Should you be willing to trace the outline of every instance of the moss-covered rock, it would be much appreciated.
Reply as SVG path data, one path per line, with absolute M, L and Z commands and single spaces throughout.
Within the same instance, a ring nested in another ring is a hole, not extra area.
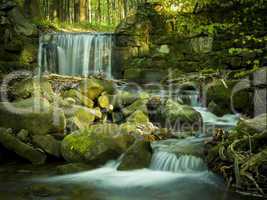
M 206 95 L 207 95 L 207 105 L 208 105 L 212 102 L 218 106 L 214 106 L 214 110 L 210 110 L 210 111 L 219 116 L 221 116 L 228 113 L 236 112 L 240 112 L 244 114 L 251 114 L 253 110 L 253 104 L 252 106 L 253 98 L 253 93 L 248 86 L 246 80 L 245 82 L 241 81 L 228 81 L 224 82 L 220 80 L 217 80 L 212 83 L 208 87 Z M 212 107 L 210 104 L 210 108 Z
M 141 111 L 139 110 L 136 111 L 127 118 L 128 123 L 129 122 L 138 123 L 142 124 L 140 123 L 148 123 L 149 121 L 149 120 L 148 116 Z
M 0 138 L 0 143 L 7 149 L 14 152 L 21 157 L 26 159 L 33 163 L 37 165 L 44 164 L 46 160 L 46 155 L 42 152 L 25 143 L 24 143 L 11 134 L 11 131 L 9 130 L 1 129 Z
M 185 105 L 181 105 L 181 104 L 170 99 L 169 99 L 162 105 L 160 107 L 157 111 L 157 116 L 158 114 L 156 121 L 159 121 L 163 127 L 167 127 L 178 131 L 193 131 L 200 130 L 202 126 L 202 118 L 199 112 L 196 111 L 196 110 L 189 106 Z
M 56 140 L 53 136 L 49 135 L 34 135 L 32 138 L 32 142 L 38 147 L 43 150 L 48 154 L 56 157 L 60 157 L 61 156 L 60 149 L 61 144 L 60 141 Z
M 69 135 L 64 139 L 62 143 L 61 150 L 63 156 L 67 161 L 74 162 L 85 162 L 94 164 L 98 165 L 99 164 L 103 164 L 111 159 L 116 159 L 125 149 L 128 145 L 129 141 L 124 138 L 120 138 L 120 130 L 118 125 L 114 124 L 97 124 L 99 125 L 94 125 L 87 129 L 81 131 L 75 132 Z M 127 135 L 124 136 L 127 138 Z
M 66 123 L 65 117 L 63 111 L 58 108 L 54 108 L 50 105 L 48 101 L 43 98 L 29 98 L 31 99 L 22 100 L 14 103 L 4 102 L 0 103 L 0 126 L 8 128 L 12 128 L 18 130 L 24 129 L 28 130 L 31 134 L 42 135 L 53 133 L 60 133 L 64 132 L 65 127 Z
M 26 99 L 34 96 L 37 97 L 43 97 L 49 101 L 52 102 L 54 98 L 55 94 L 50 83 L 47 79 L 43 78 L 28 78 L 30 79 L 25 79 L 21 81 L 17 82 L 12 86 L 11 91 L 11 95 L 14 96 L 15 99 Z
M 144 113 L 148 113 L 146 103 L 147 105 L 148 99 L 144 98 L 144 99 L 141 98 L 137 100 L 130 105 L 124 108 L 123 109 L 122 111 L 125 116 L 129 116 L 130 115 L 136 111 L 139 110 L 143 112 Z
M 85 96 L 78 91 L 79 90 L 72 89 L 71 90 L 65 91 L 63 95 L 64 98 L 71 98 L 75 99 L 76 103 L 82 105 L 83 105 L 89 108 L 93 108 L 94 107 L 94 103 L 93 100 L 92 100 L 86 96 Z
M 85 80 L 80 84 L 80 90 L 82 94 L 83 94 L 92 100 L 93 100 L 100 96 L 100 94 L 104 91 L 109 94 L 113 94 L 115 91 L 116 90 L 114 85 L 112 81 L 106 80 L 102 80 L 94 78 L 90 78 Z
M 149 167 L 152 156 L 152 150 L 149 142 L 141 141 L 136 141 L 125 153 L 118 168 L 118 170 L 123 170 L 121 171 L 129 170 L 133 170 L 145 168 Z
M 112 95 L 109 96 L 110 105 L 111 103 L 115 109 L 120 108 L 122 108 L 131 104 L 138 99 L 138 97 L 137 95 L 130 92 L 124 91 L 118 91 L 116 94 Z

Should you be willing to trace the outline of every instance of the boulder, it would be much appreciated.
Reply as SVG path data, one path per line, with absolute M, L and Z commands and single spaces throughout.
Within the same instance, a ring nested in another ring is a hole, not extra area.
M 96 79 L 95 78 L 91 78 L 89 79 L 84 80 L 86 81 L 81 82 L 80 86 L 80 90 L 82 94 L 83 94 L 92 100 L 93 100 L 100 96 L 100 94 L 104 91 L 109 94 L 113 94 L 115 91 L 116 90 L 114 85 L 112 81 Z
M 208 87 L 206 93 L 206 100 L 211 110 L 209 110 L 218 116 L 223 116 L 223 115 L 235 112 L 239 112 L 241 113 L 250 115 L 253 111 L 253 93 L 250 89 L 247 81 L 225 81 L 217 80 L 208 85 Z M 214 108 L 214 105 L 218 105 L 216 106 Z M 211 104 L 209 103 L 214 102 Z
M 32 24 L 23 16 L 18 7 L 15 7 L 8 12 L 8 16 L 11 20 L 13 25 L 14 25 L 15 30 L 18 35 L 22 34 L 26 36 L 31 36 L 36 34 L 37 32 L 37 28 Z
M 187 105 L 183 105 L 170 99 L 169 98 L 157 111 L 158 118 L 155 120 L 160 122 L 163 127 L 171 128 L 172 129 L 178 131 L 196 131 L 202 128 L 202 119 L 201 114 L 191 107 Z
M 88 127 L 97 119 L 98 119 L 102 118 L 102 114 L 99 108 L 97 108 L 91 109 L 86 107 L 74 105 L 64 109 L 64 112 L 66 116 L 68 119 L 68 126 L 72 127 L 74 125 L 80 129 L 83 129 Z
M 12 128 L 18 130 L 24 129 L 29 131 L 31 134 L 38 135 L 45 135 L 51 133 L 63 133 L 66 125 L 66 122 L 64 114 L 62 110 L 57 108 L 53 108 L 48 101 L 43 98 L 32 98 L 24 100 L 12 103 L 6 102 L 0 102 L 0 126 L 8 128 Z
M 30 138 L 29 137 L 29 131 L 22 129 L 22 131 L 21 129 L 17 135 L 16 135 L 18 139 L 19 139 L 23 142 L 27 142 L 25 143 L 29 142 Z
M 25 79 L 21 81 L 17 82 L 12 86 L 11 91 L 11 95 L 15 97 L 15 99 L 24 99 L 29 98 L 33 96 L 39 97 L 43 97 L 50 101 L 51 102 L 53 101 L 54 93 L 51 85 L 48 80 L 47 80 L 44 78 L 39 78 L 41 79 L 35 78 L 33 79 L 31 78 L 27 79 Z
M 148 101 L 148 99 L 141 99 L 141 98 L 137 100 L 130 105 L 124 108 L 122 111 L 125 116 L 129 116 L 130 115 L 136 111 L 139 110 L 143 112 L 144 113 L 148 113 L 147 107 L 146 105 Z
M 109 98 L 110 103 L 112 104 L 115 109 L 120 108 L 122 108 L 131 104 L 138 99 L 137 95 L 136 94 L 125 91 L 119 91 L 114 95 L 110 95 Z
M 121 138 L 119 126 L 115 124 L 98 124 L 84 130 L 80 130 L 71 134 L 64 138 L 61 147 L 61 151 L 63 156 L 67 161 L 72 162 L 85 162 L 90 163 L 96 165 L 103 164 L 109 160 L 115 159 L 124 151 L 125 147 L 128 147 L 128 140 Z
M 21 157 L 26 159 L 30 161 L 33 164 L 37 165 L 44 164 L 46 160 L 46 155 L 42 152 L 25 143 L 24 143 L 11 134 L 11 131 L 9 130 L 1 130 L 0 137 L 0 143 L 7 149 L 14 152 Z
M 48 154 L 56 157 L 60 157 L 61 155 L 60 151 L 61 143 L 60 141 L 56 140 L 53 136 L 49 135 L 36 135 L 32 137 L 32 141 L 35 145 L 43 150 Z
M 63 95 L 63 97 L 67 99 L 67 98 L 71 98 L 74 99 L 77 104 L 83 105 L 89 108 L 93 108 L 94 107 L 94 103 L 93 100 L 92 100 L 86 96 L 85 96 L 78 91 L 74 89 L 70 89 L 72 90 L 65 91 Z
M 102 108 L 109 110 L 110 110 L 111 107 L 110 106 L 109 97 L 107 95 L 103 95 L 103 93 L 98 99 L 98 105 Z
M 58 166 L 57 167 L 56 169 L 58 174 L 62 174 L 62 175 L 66 174 L 70 174 L 86 171 L 94 169 L 95 168 L 87 164 L 83 163 L 68 163 L 70 164 L 66 164 Z
M 138 123 L 148 123 L 149 121 L 149 120 L 148 116 L 141 111 L 139 110 L 136 111 L 127 118 L 128 123 L 129 122 Z
M 118 170 L 133 170 L 145 168 L 149 167 L 152 156 L 152 150 L 149 142 L 141 141 L 136 141 L 125 153 L 118 168 Z

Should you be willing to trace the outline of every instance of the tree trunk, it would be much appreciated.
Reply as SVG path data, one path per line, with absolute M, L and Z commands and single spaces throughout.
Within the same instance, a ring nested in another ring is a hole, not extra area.
M 25 0 L 24 3 L 24 10 L 26 15 L 31 18 L 35 20 L 40 20 L 41 18 L 41 13 L 40 4 L 39 0 Z

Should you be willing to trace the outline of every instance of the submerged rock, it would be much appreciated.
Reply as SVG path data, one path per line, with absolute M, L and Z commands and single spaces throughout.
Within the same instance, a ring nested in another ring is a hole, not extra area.
M 8 128 L 13 128 L 17 130 L 26 129 L 32 134 L 41 135 L 52 133 L 60 133 L 64 132 L 65 127 L 66 123 L 64 114 L 62 110 L 57 108 L 53 108 L 48 101 L 43 98 L 29 98 L 31 99 L 22 100 L 14 103 L 4 102 L 0 103 L 0 126 Z
M 149 142 L 141 141 L 136 141 L 125 153 L 122 158 L 121 162 L 118 168 L 118 170 L 133 170 L 145 168 L 149 167 L 152 156 L 152 150 Z
M 61 155 L 60 149 L 61 145 L 60 141 L 56 140 L 53 136 L 49 135 L 36 135 L 32 137 L 32 140 L 33 144 L 34 144 L 46 152 L 47 154 L 52 155 L 56 157 L 60 157 Z
M 11 134 L 10 130 L 2 129 L 4 130 L 0 130 L 1 131 L 0 136 L 0 143 L 7 149 L 14 152 L 18 155 L 28 160 L 34 164 L 38 165 L 43 164 L 45 163 L 46 159 L 46 155 L 42 152 L 25 143 L 24 143 Z
M 94 169 L 95 168 L 87 164 L 83 163 L 70 163 L 68 164 L 57 166 L 57 173 L 60 174 L 69 174 L 76 173 L 84 171 L 86 171 Z

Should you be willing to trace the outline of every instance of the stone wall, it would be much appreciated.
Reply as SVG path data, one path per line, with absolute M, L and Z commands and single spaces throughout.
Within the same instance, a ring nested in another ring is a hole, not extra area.
M 15 1 L 8 0 L 0 1 L 0 47 L 0 74 L 7 73 L 11 71 L 23 69 L 33 69 L 37 66 L 38 44 L 38 30 L 36 26 L 23 16 L 21 9 Z
M 255 69 L 264 66 L 267 60 L 266 45 L 267 44 L 266 15 L 267 7 L 263 5 L 256 6 L 249 3 L 239 4 L 238 1 L 220 1 L 220 4 L 212 3 L 203 5 L 197 1 L 191 1 L 189 0 L 177 5 L 171 9 L 159 3 L 147 3 L 140 6 L 135 14 L 130 16 L 119 25 L 116 30 L 116 44 L 114 49 L 116 60 L 115 65 L 125 79 L 144 81 L 157 81 L 166 79 L 166 76 L 171 70 L 174 77 L 182 73 L 203 71 L 230 70 L 236 70 L 238 71 Z

